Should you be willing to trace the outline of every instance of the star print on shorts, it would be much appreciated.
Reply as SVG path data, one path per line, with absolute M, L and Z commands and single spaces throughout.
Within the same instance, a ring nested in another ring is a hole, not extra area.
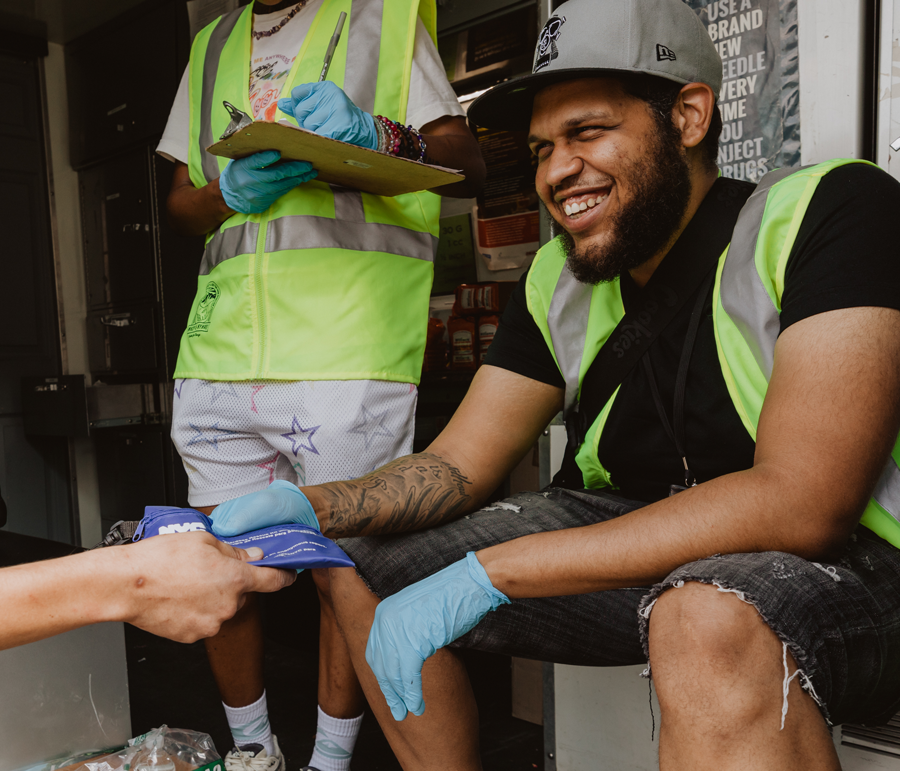
M 353 434 L 358 434 L 364 437 L 366 451 L 368 450 L 373 440 L 377 437 L 394 437 L 393 433 L 385 427 L 384 423 L 388 415 L 388 410 L 376 414 L 371 412 L 362 404 L 356 424 L 346 433 Z
M 253 385 L 251 394 L 250 398 L 251 402 L 251 412 L 258 414 L 257 405 L 255 399 L 257 394 L 264 388 L 265 388 L 265 384 L 261 385 Z
M 237 398 L 238 394 L 236 389 L 234 383 L 230 382 L 214 381 L 204 381 L 203 387 L 212 389 L 211 403 L 215 404 L 219 397 L 226 395 Z
M 291 431 L 280 435 L 291 441 L 292 445 L 291 451 L 296 457 L 301 449 L 319 455 L 318 449 L 313 445 L 312 438 L 321 425 L 305 429 L 300 424 L 296 416 L 293 416 Z
M 268 474 L 269 485 L 270 484 L 275 481 L 275 467 L 280 456 L 280 452 L 276 452 L 272 458 L 264 463 L 256 464 L 256 467 L 265 470 Z
M 219 450 L 218 441 L 226 436 L 235 434 L 238 432 L 219 428 L 219 423 L 217 422 L 204 431 L 204 430 L 191 422 L 189 427 L 197 433 L 187 442 L 187 446 L 203 443 L 210 445 L 218 452 Z M 218 432 L 219 435 L 212 435 L 213 431 Z

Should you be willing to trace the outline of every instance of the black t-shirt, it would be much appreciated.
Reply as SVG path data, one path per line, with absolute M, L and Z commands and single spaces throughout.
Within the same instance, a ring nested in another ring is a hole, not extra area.
M 840 166 L 822 179 L 811 201 L 793 247 L 786 270 L 780 325 L 782 330 L 804 318 L 835 309 L 866 306 L 900 308 L 900 261 L 893 218 L 900 209 L 900 183 L 881 170 L 863 163 Z M 599 446 L 599 458 L 622 496 L 652 502 L 667 496 L 670 484 L 683 484 L 683 463 L 662 423 L 643 366 L 635 366 L 626 377 L 608 417 Z M 688 370 L 684 408 L 686 455 L 698 482 L 753 466 L 755 445 L 736 412 L 721 372 L 713 331 L 711 295 L 706 302 Z M 523 276 L 510 301 L 484 362 L 562 388 L 566 384 L 535 322 L 528 311 Z M 653 344 L 649 351 L 661 399 L 671 423 L 676 374 L 694 300 L 690 298 Z M 626 273 L 621 280 L 623 301 L 627 311 L 640 299 L 641 291 Z M 723 179 L 716 184 L 730 186 L 736 195 L 748 195 L 748 183 Z

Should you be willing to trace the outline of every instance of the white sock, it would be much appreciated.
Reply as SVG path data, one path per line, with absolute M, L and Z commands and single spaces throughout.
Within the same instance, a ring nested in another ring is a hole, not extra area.
M 362 714 L 355 718 L 349 719 L 342 719 L 329 716 L 318 706 L 318 720 L 315 747 L 309 765 L 321 771 L 349 771 L 350 762 L 363 718 Z
M 274 744 L 268 716 L 266 696 L 265 690 L 260 699 L 248 706 L 236 708 L 223 704 L 235 746 L 239 748 L 251 744 L 262 744 L 271 756 L 274 752 Z

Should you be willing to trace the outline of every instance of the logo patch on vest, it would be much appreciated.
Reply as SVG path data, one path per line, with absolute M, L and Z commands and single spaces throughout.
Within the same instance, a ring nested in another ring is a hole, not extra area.
M 676 61 L 676 54 L 669 48 L 661 44 L 657 44 L 656 49 L 657 61 Z
M 220 290 L 218 286 L 215 282 L 209 281 L 206 287 L 205 295 L 199 304 L 195 313 L 192 321 L 187 328 L 188 335 L 193 337 L 209 330 L 212 314 L 220 294 Z
M 562 25 L 566 22 L 566 18 L 562 16 L 558 17 L 551 17 L 545 25 L 539 37 L 539 42 L 532 73 L 536 73 L 549 65 L 551 61 L 557 58 L 559 54 L 556 41 L 559 37 Z

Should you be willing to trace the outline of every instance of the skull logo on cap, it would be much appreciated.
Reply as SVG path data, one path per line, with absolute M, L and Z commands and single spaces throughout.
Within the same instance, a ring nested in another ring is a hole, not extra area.
M 556 41 L 559 37 L 562 25 L 566 22 L 566 18 L 562 16 L 558 17 L 552 17 L 548 20 L 540 34 L 533 71 L 535 73 L 549 65 L 552 60 L 558 57 L 559 53 L 556 45 Z

